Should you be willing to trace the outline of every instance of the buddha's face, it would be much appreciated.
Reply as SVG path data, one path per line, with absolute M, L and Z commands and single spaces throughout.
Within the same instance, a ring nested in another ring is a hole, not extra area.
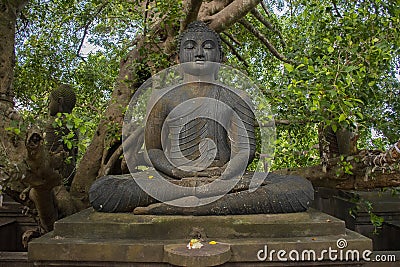
M 194 64 L 185 64 L 185 71 L 190 74 L 196 76 L 209 75 L 215 73 L 215 68 L 211 67 L 207 62 L 221 62 L 221 52 L 218 45 L 218 41 L 215 35 L 211 32 L 188 32 L 182 37 L 180 49 L 179 53 L 180 63 L 186 63 L 191 62 Z
M 187 32 L 183 37 L 181 41 L 181 48 L 179 53 L 180 63 L 191 62 L 201 63 L 205 61 L 217 62 L 221 62 L 221 52 L 218 45 L 218 41 L 215 35 L 211 32 Z

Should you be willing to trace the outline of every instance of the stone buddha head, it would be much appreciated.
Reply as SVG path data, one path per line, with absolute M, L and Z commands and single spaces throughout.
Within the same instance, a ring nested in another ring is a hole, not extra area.
M 216 70 L 215 68 L 216 64 L 207 64 L 211 62 L 221 63 L 223 56 L 221 44 L 221 40 L 218 34 L 207 26 L 204 22 L 196 21 L 189 24 L 187 30 L 182 33 L 179 40 L 179 60 L 181 64 L 184 63 L 192 62 L 192 64 L 184 64 L 184 69 L 186 73 L 197 76 L 201 76 L 213 74 Z
M 56 89 L 51 92 L 49 98 L 49 106 L 50 116 L 54 116 L 58 113 L 71 113 L 76 103 L 76 95 L 74 91 L 71 86 L 66 84 L 62 84 Z

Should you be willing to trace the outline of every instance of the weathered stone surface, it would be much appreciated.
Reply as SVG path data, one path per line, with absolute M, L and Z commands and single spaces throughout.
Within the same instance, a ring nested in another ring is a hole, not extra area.
M 27 252 L 12 252 L 0 251 L 0 266 L 3 267 L 34 267 L 34 264 L 28 261 Z
M 316 198 L 314 203 L 314 207 L 333 216 L 345 221 L 347 228 L 357 232 L 372 239 L 374 246 L 374 250 L 400 250 L 400 244 L 397 237 L 400 235 L 400 195 L 392 195 L 390 191 L 383 192 L 379 189 L 369 191 L 355 190 L 340 190 L 320 187 L 316 189 Z M 372 212 L 376 215 L 384 219 L 382 226 L 377 229 L 379 234 L 374 233 L 374 226 L 371 222 L 371 218 L 369 212 L 361 205 L 355 217 L 351 216 L 349 212 L 351 209 L 356 210 L 355 200 L 360 199 L 361 202 L 366 201 L 372 203 Z
M 317 260 L 322 255 L 323 260 L 330 260 L 327 254 L 321 252 L 330 248 L 334 250 L 339 250 L 336 243 L 339 238 L 343 238 L 347 240 L 348 246 L 342 251 L 353 250 L 355 249 L 361 252 L 365 250 L 371 250 L 371 241 L 367 238 L 355 232 L 348 230 L 346 230 L 345 234 L 341 235 L 314 236 L 304 237 L 276 238 L 256 240 L 234 240 L 231 244 L 232 255 L 231 262 L 237 262 L 260 261 L 257 257 L 258 252 L 265 249 L 267 245 L 268 257 L 263 261 L 268 262 L 277 262 L 277 253 L 279 250 L 283 250 L 287 253 L 284 257 L 288 258 L 289 251 L 295 250 L 301 253 L 306 250 L 311 250 L 315 251 Z M 269 258 L 269 255 L 273 249 L 276 252 L 272 254 L 272 259 Z M 261 257 L 266 256 L 261 253 Z
M 223 244 L 219 243 L 212 245 L 206 243 L 202 248 L 198 249 L 188 249 L 185 244 L 173 244 L 164 246 L 165 260 L 169 263 L 179 266 L 194 266 L 198 267 L 207 266 L 215 266 L 220 265 L 228 261 L 231 257 L 231 252 L 229 244 Z
M 54 232 L 54 236 L 89 238 L 130 238 L 138 240 L 157 240 L 161 237 L 166 240 L 177 239 L 188 239 L 194 228 L 204 229 L 208 237 L 233 238 L 269 238 L 299 236 L 322 235 L 335 235 L 344 234 L 345 229 L 344 222 L 333 217 L 314 210 L 301 213 L 277 214 L 238 215 L 220 216 L 167 216 L 135 215 L 127 213 L 120 213 L 116 214 L 95 212 L 90 208 L 81 212 L 56 222 Z
M 131 239 L 99 240 L 84 240 L 76 238 L 55 238 L 51 234 L 47 234 L 39 240 L 31 241 L 29 251 L 29 259 L 32 261 L 43 261 L 55 263 L 61 261 L 78 262 L 131 262 L 165 263 L 170 261 L 165 256 L 165 248 L 169 245 L 178 245 L 185 246 L 189 240 L 171 240 L 145 241 L 139 241 Z M 259 262 L 257 255 L 259 251 L 265 249 L 266 244 L 269 252 L 273 250 L 278 251 L 282 249 L 288 252 L 292 250 L 314 250 L 319 258 L 322 250 L 331 248 L 337 249 L 336 242 L 338 238 L 345 238 L 349 244 L 344 251 L 357 249 L 360 253 L 367 249 L 371 249 L 372 244 L 370 240 L 352 231 L 346 231 L 345 235 L 333 235 L 321 237 L 304 237 L 255 239 L 248 238 L 238 239 L 217 239 L 217 241 L 230 244 L 231 252 L 231 257 L 229 262 Z M 267 258 L 264 262 L 276 262 L 276 252 L 271 260 Z M 328 255 L 324 253 L 324 259 L 328 261 Z
M 41 240 L 34 240 L 29 244 L 28 257 L 30 261 L 47 261 L 56 262 L 65 261 L 78 263 L 79 262 L 139 262 L 164 262 L 164 244 L 159 241 L 138 242 L 137 240 L 129 239 L 90 239 L 68 238 L 64 238 L 57 236 L 53 236 L 49 233 L 42 237 Z
M 21 211 L 24 206 L 16 202 L 6 195 L 4 199 L 3 205 L 0 209 L 0 251 L 8 251 L 12 252 L 17 251 L 26 251 L 21 241 L 24 233 L 29 230 L 36 229 L 37 223 L 34 219 L 23 214 Z M 0 257 L 1 262 L 2 257 Z
M 372 250 L 371 240 L 351 231 L 346 230 L 343 221 L 314 210 L 303 213 L 264 215 L 199 216 L 139 216 L 125 213 L 121 214 L 110 214 L 94 212 L 91 208 L 57 222 L 54 231 L 29 243 L 29 259 L 37 264 L 50 265 L 59 264 L 101 266 L 110 264 L 123 265 L 148 263 L 152 266 L 161 266 L 170 263 L 177 265 L 189 265 L 200 261 L 198 257 L 186 257 L 184 252 L 174 261 L 172 254 L 178 254 L 179 250 L 173 248 L 184 248 L 191 238 L 198 237 L 203 239 L 202 243 L 207 244 L 212 240 L 222 244 L 228 244 L 230 248 L 216 257 L 213 252 L 218 255 L 218 251 L 207 251 L 199 249 L 198 253 L 210 254 L 208 265 L 219 264 L 228 260 L 224 265 L 235 264 L 256 264 L 271 265 L 280 264 L 276 258 L 276 252 L 271 259 L 260 261 L 256 255 L 267 246 L 268 251 L 283 249 L 288 252 L 292 250 L 314 250 L 319 258 L 323 249 L 338 249 L 336 242 L 340 238 L 344 238 L 348 244 L 343 251 L 356 249 L 361 252 L 368 249 Z M 325 260 L 317 263 L 322 265 L 332 263 L 323 255 Z

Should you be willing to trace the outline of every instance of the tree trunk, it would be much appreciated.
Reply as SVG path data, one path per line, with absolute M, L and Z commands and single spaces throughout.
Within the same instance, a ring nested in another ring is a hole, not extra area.
M 141 73 L 140 70 L 147 69 L 145 57 L 140 55 L 141 45 L 141 41 L 128 55 L 126 59 L 122 60 L 120 66 L 120 70 L 112 96 L 103 118 L 100 122 L 92 141 L 82 159 L 72 183 L 71 188 L 71 192 L 72 196 L 81 199 L 84 204 L 88 205 L 88 191 L 90 186 L 99 175 L 102 167 L 106 164 L 113 151 L 111 149 L 120 144 L 120 139 L 124 113 L 125 108 L 128 106 L 131 96 L 148 76 L 146 73 Z M 110 136 L 110 127 L 117 127 L 120 136 Z
M 11 195 L 19 196 L 19 189 L 23 190 L 26 186 L 20 179 L 24 174 L 26 169 L 23 162 L 26 156 L 26 150 L 24 146 L 24 140 L 23 135 L 20 131 L 19 127 L 21 123 L 20 118 L 14 110 L 13 91 L 12 83 L 13 81 L 15 61 L 15 54 L 14 50 L 15 44 L 15 30 L 17 17 L 19 12 L 28 1 L 26 0 L 19 0 L 11 1 L 1 0 L 0 3 L 0 180 L 6 181 L 7 187 L 2 189 Z M 29 200 L 26 196 L 25 200 Z
M 1 103 L 0 109 L 5 111 L 4 105 L 8 108 L 13 108 L 14 104 L 13 99 L 13 94 L 12 85 L 15 61 L 15 54 L 14 50 L 15 44 L 15 31 L 17 16 L 20 10 L 28 1 L 26 0 L 19 0 L 11 1 L 1 0 L 0 5 L 0 77 L 0 97 Z
M 11 1 L 1 0 L 0 5 L 0 118 L 0 135 L 2 154 L 4 153 L 11 161 L 13 161 L 21 157 L 18 153 L 13 153 L 18 151 L 21 144 L 16 139 L 12 140 L 6 140 L 9 136 L 4 130 L 10 126 L 11 119 L 16 121 L 20 118 L 13 112 L 14 104 L 13 97 L 14 97 L 12 85 L 14 73 L 15 59 L 15 53 L 14 49 L 15 45 L 15 31 L 17 16 L 21 8 L 29 1 L 25 0 L 19 0 Z
M 314 186 L 342 189 L 367 189 L 389 187 L 395 187 L 400 186 L 400 172 L 392 166 L 399 161 L 400 157 L 399 142 L 391 148 L 384 152 L 369 151 L 363 150 L 356 155 L 337 157 L 329 160 L 329 166 L 323 166 L 320 165 L 293 169 L 285 169 L 274 171 L 275 173 L 289 175 L 298 175 L 308 179 L 312 182 Z

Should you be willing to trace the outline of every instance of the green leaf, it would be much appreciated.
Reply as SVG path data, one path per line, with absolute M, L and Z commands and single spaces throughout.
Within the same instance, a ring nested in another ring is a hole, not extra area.
M 79 126 L 79 130 L 81 134 L 85 134 L 87 130 L 85 126 L 81 126 L 80 128 Z
M 74 137 L 75 136 L 74 132 L 70 131 L 66 137 L 68 139 L 70 139 Z
M 360 99 L 355 98 L 351 98 L 351 100 L 357 102 L 361 104 L 364 104 L 364 102 Z
M 348 107 L 353 108 L 354 106 L 351 102 L 344 100 L 343 99 L 343 103 L 348 106 Z M 342 113 L 341 115 L 343 115 Z M 340 119 L 339 120 L 340 122 Z
M 141 166 L 137 166 L 137 169 L 141 171 L 145 171 L 149 169 L 149 167 L 148 166 L 144 166 L 140 165 Z
M 330 53 L 334 52 L 334 48 L 331 46 L 329 46 L 327 50 L 329 53 Z
M 346 114 L 342 113 L 339 117 L 339 122 L 341 122 L 345 120 L 346 120 L 347 117 Z
M 67 140 L 66 144 L 68 149 L 71 150 L 72 148 L 72 142 L 68 140 Z
M 71 130 L 75 127 L 74 126 L 73 122 L 69 121 L 66 123 L 66 127 L 70 130 Z
M 351 72 L 359 68 L 356 66 L 349 66 L 345 68 L 345 72 Z
M 289 73 L 293 71 L 294 69 L 293 65 L 292 65 L 288 63 L 284 63 L 284 66 L 285 68 Z
M 57 126 L 61 127 L 62 125 L 62 121 L 58 116 L 56 119 L 55 117 L 55 122 Z M 57 113 L 57 115 L 59 114 L 61 113 Z

